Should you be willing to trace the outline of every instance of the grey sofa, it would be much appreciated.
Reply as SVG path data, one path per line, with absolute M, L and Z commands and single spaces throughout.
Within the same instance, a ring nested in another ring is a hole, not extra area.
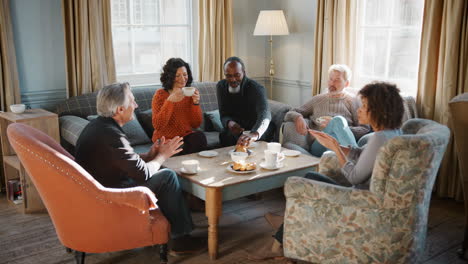
M 97 92 L 78 96 L 72 97 L 57 106 L 56 112 L 59 116 L 61 143 L 70 153 L 74 153 L 74 147 L 79 136 L 84 127 L 89 123 L 88 118 L 90 119 L 97 114 L 96 109 L 96 100 Z M 143 153 L 147 151 L 152 144 L 151 139 L 153 131 L 151 120 L 151 104 L 153 96 L 157 88 L 134 88 L 132 90 L 136 101 L 139 106 L 135 112 L 136 117 L 135 120 L 125 125 L 123 128 L 136 152 Z M 191 85 L 199 89 L 201 97 L 200 103 L 204 116 L 204 120 L 199 130 L 203 131 L 207 138 L 209 148 L 214 148 L 219 147 L 219 126 L 215 126 L 211 121 L 208 114 L 218 109 L 216 93 L 216 82 L 198 82 Z M 285 115 L 291 107 L 283 103 L 271 100 L 269 100 L 269 104 L 272 115 L 272 121 L 276 127 L 274 141 L 279 141 L 279 131 Z

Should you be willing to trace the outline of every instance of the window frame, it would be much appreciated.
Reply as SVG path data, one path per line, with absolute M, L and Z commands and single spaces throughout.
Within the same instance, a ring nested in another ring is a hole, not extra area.
M 135 73 L 135 60 L 136 56 L 135 49 L 135 41 L 133 28 L 150 28 L 187 27 L 187 35 L 188 39 L 187 44 L 187 50 L 189 58 L 183 58 L 186 62 L 190 64 L 194 80 L 198 72 L 198 67 L 193 67 L 197 65 L 198 59 L 195 52 L 198 47 L 198 26 L 197 22 L 198 14 L 198 0 L 185 0 L 187 4 L 187 23 L 183 24 L 135 24 L 134 19 L 133 6 L 134 0 L 125 0 L 128 7 L 127 16 L 128 23 L 119 24 L 111 22 L 112 32 L 116 28 L 120 28 L 129 29 L 130 39 L 129 41 L 131 49 L 131 61 L 132 73 L 119 74 L 116 72 L 117 81 L 124 82 L 129 82 L 134 87 L 143 87 L 147 86 L 160 85 L 160 72 L 149 72 Z M 118 57 L 114 48 L 114 56 Z M 158 1 L 160 6 L 161 8 L 161 1 Z M 161 69 L 164 64 L 162 61 Z M 165 12 L 160 8 L 161 12 Z
M 422 22 L 422 17 L 421 15 L 420 29 L 416 26 L 400 25 L 394 24 L 392 20 L 382 25 L 372 25 L 366 24 L 365 19 L 367 8 L 367 0 L 363 0 L 362 5 L 358 5 L 358 9 L 357 16 L 358 14 L 357 35 L 357 50 L 356 67 L 353 83 L 356 85 L 361 86 L 368 82 L 364 81 L 361 84 L 361 80 L 381 80 L 396 83 L 399 87 L 402 94 L 414 96 L 417 95 L 413 91 L 417 91 L 418 80 L 416 75 L 415 89 L 409 89 L 404 87 L 400 87 L 399 83 L 405 83 L 414 82 L 413 78 L 402 77 L 398 78 L 390 77 L 390 61 L 392 47 L 395 43 L 392 39 L 393 36 L 399 32 L 419 30 L 419 38 L 417 60 L 417 66 L 419 70 L 419 60 L 421 55 L 420 48 L 421 44 Z M 387 48 L 385 56 L 385 68 L 383 77 L 380 75 L 372 75 L 364 74 L 363 70 L 365 47 L 363 44 L 365 40 L 365 32 L 370 29 L 379 29 L 383 30 L 387 33 L 386 42 Z M 391 1 L 391 6 L 390 15 L 391 19 L 394 14 L 397 1 Z M 422 9 L 424 9 L 424 0 L 423 5 Z

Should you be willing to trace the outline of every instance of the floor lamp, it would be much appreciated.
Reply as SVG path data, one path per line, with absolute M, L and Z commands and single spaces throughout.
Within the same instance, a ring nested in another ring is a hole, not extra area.
M 280 35 L 289 35 L 289 32 L 286 20 L 284 14 L 282 10 L 264 10 L 260 12 L 256 24 L 253 35 L 258 36 L 262 36 L 269 35 L 270 37 L 269 44 L 270 42 L 270 57 L 271 55 L 270 64 L 269 76 L 270 78 L 270 99 L 273 99 L 273 78 L 275 74 L 274 68 L 273 53 L 273 36 Z

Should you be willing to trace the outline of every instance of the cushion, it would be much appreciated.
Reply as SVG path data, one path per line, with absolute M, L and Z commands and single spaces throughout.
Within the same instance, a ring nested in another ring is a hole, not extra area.
M 207 149 L 213 149 L 221 147 L 220 145 L 219 136 L 220 133 L 218 132 L 212 131 L 214 132 L 204 132 L 205 137 L 206 135 L 207 143 Z
M 147 110 L 136 112 L 138 119 L 139 120 L 141 125 L 145 131 L 147 135 L 151 138 L 152 138 L 154 130 L 154 128 L 152 122 L 152 109 L 147 109 Z
M 77 116 L 65 115 L 66 116 L 62 116 L 59 118 L 60 126 L 60 132 L 62 139 L 69 143 L 73 146 L 75 146 L 78 139 L 82 131 L 87 125 L 90 122 L 87 120 Z
M 122 127 L 122 129 L 128 138 L 129 141 L 132 146 L 134 145 L 151 143 L 152 142 L 141 125 L 136 118 L 134 115 L 134 119 L 129 122 Z M 91 121 L 99 116 L 98 115 L 91 115 L 86 118 Z
M 212 111 L 208 111 L 204 113 L 205 119 L 206 119 L 205 122 L 208 123 L 210 123 L 214 131 L 221 132 L 223 131 L 223 126 L 221 121 L 220 116 L 219 110 L 214 110 Z M 207 126 L 209 125 L 205 124 L 205 127 L 209 127 Z

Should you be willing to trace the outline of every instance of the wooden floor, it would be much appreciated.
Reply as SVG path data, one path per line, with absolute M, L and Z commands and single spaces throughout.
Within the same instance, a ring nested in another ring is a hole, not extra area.
M 220 244 L 219 259 L 215 261 L 210 261 L 206 252 L 186 257 L 169 257 L 170 263 L 260 263 L 248 261 L 248 253 L 256 250 L 271 241 L 271 235 L 274 231 L 266 222 L 262 216 L 267 212 L 275 212 L 283 215 L 284 207 L 284 199 L 279 189 L 264 194 L 261 200 L 252 200 L 245 198 L 223 203 L 223 214 L 220 224 Z M 64 263 L 74 263 L 73 256 L 66 253 L 56 236 L 48 214 L 22 214 L 13 206 L 6 201 L 5 197 L 0 195 L 0 263 L 30 264 L 43 263 L 47 264 Z M 463 238 L 464 222 L 463 204 L 450 200 L 433 198 L 429 215 L 428 233 L 426 251 L 422 259 L 422 263 L 432 264 L 441 263 L 467 263 L 457 258 L 456 251 L 460 246 Z M 119 264 L 136 263 L 159 263 L 156 248 L 148 247 L 129 251 L 101 254 L 93 254 L 86 257 L 86 263 L 91 264 L 115 263 Z M 198 235 L 206 235 L 207 220 L 203 213 L 193 213 L 193 218 L 197 228 L 195 232 Z M 285 263 L 278 260 L 271 260 L 263 263 Z

